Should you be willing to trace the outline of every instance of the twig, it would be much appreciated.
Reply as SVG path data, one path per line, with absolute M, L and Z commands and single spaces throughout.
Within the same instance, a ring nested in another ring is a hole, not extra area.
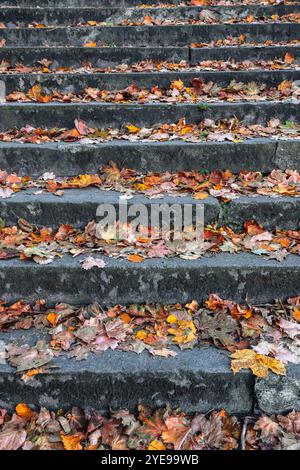
M 245 419 L 243 425 L 241 437 L 241 448 L 243 451 L 246 450 L 246 440 L 247 428 L 249 420 L 249 417 L 245 417 Z

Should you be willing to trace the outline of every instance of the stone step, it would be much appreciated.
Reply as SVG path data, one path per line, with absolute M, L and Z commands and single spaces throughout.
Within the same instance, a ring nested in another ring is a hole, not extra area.
M 231 413 L 240 415 L 251 414 L 256 411 L 272 414 L 281 414 L 300 407 L 299 393 L 300 389 L 300 365 L 288 364 L 287 376 L 278 376 L 270 372 L 268 379 L 255 378 L 248 370 L 243 370 L 234 376 L 230 368 L 229 353 L 212 347 L 203 349 L 196 348 L 179 352 L 177 356 L 169 358 L 155 357 L 145 352 L 140 354 L 109 350 L 98 355 L 90 355 L 87 360 L 79 362 L 67 358 L 65 353 L 51 361 L 56 367 L 50 373 L 40 374 L 31 382 L 24 382 L 14 369 L 7 364 L 0 363 L 1 397 L 1 407 L 13 412 L 16 404 L 24 402 L 32 408 L 46 407 L 52 410 L 60 408 L 67 409 L 70 405 L 85 408 L 93 407 L 102 413 L 112 409 L 128 409 L 133 412 L 140 403 L 155 407 L 160 407 L 168 404 L 173 408 L 181 408 L 188 412 L 206 412 L 211 409 L 225 409 Z M 46 338 L 41 332 L 20 330 L 8 333 L 0 332 L 0 340 L 2 348 L 13 341 L 34 346 L 37 340 Z
M 79 9 L 70 7 L 48 7 L 41 9 L 33 7 L 0 8 L 0 21 L 5 23 L 7 28 L 24 25 L 26 27 L 33 22 L 47 26 L 63 25 L 64 26 L 92 21 L 112 23 L 119 23 L 123 20 L 127 19 L 131 21 L 142 21 L 145 16 L 150 16 L 154 19 L 173 21 L 172 20 L 181 21 L 187 19 L 197 19 L 202 11 L 210 11 L 223 21 L 232 18 L 245 18 L 249 15 L 256 17 L 269 17 L 273 15 L 281 16 L 299 12 L 299 5 L 295 4 L 286 5 L 280 4 L 275 6 L 269 5 L 236 5 L 226 6 L 222 5 L 216 6 L 182 6 L 167 8 L 169 7 L 154 7 L 140 8 L 131 6 L 124 8 L 107 6 L 103 7 L 83 7 Z
M 73 258 L 67 255 L 46 265 L 41 265 L 31 261 L 12 259 L 0 261 L 0 291 L 6 302 L 14 302 L 21 298 L 30 302 L 37 298 L 45 298 L 50 305 L 63 301 L 72 304 L 86 304 L 95 301 L 108 305 L 148 302 L 185 303 L 193 299 L 199 301 L 206 300 L 213 291 L 223 298 L 228 298 L 238 302 L 263 303 L 282 298 L 287 298 L 298 295 L 300 291 L 300 257 L 291 254 L 283 261 L 270 260 L 254 254 L 242 253 L 238 254 L 221 254 L 190 261 L 179 258 L 157 259 L 147 259 L 140 263 L 132 263 L 126 260 L 103 257 L 106 263 L 105 268 L 85 271 L 81 266 L 79 257 Z
M 212 408 L 226 408 L 227 411 L 240 414 L 250 414 L 254 403 L 254 380 L 249 372 L 243 371 L 234 376 L 230 368 L 230 361 L 227 353 L 213 348 L 202 349 L 194 348 L 193 350 L 179 351 L 176 357 L 166 358 L 150 356 L 147 352 L 140 354 L 110 350 L 98 355 L 90 355 L 86 361 L 69 360 L 65 354 L 51 361 L 57 368 L 51 370 L 50 374 L 40 374 L 31 382 L 24 383 L 14 369 L 6 364 L 0 364 L 1 398 L 1 406 L 13 410 L 16 403 L 25 402 L 29 406 L 38 407 L 43 406 L 51 409 L 66 408 L 71 405 L 84 408 L 95 407 L 100 411 L 105 412 L 109 409 L 135 409 L 139 402 L 153 407 L 169 404 L 174 408 L 180 407 L 189 411 L 207 411 Z M 24 330 L 10 333 L 0 333 L 0 341 L 7 344 L 24 336 Z M 40 336 L 29 330 L 20 344 L 34 345 Z
M 205 118 L 210 118 L 215 120 L 229 118 L 235 116 L 246 124 L 264 124 L 275 116 L 282 122 L 289 120 L 299 122 L 299 105 L 297 100 L 283 101 L 273 101 L 253 101 L 232 103 L 228 102 L 203 103 L 195 104 L 168 104 L 164 103 L 134 104 L 98 103 L 94 102 L 90 103 L 6 103 L 1 105 L 0 126 L 0 132 L 15 127 L 19 128 L 27 124 L 36 127 L 53 127 L 70 128 L 74 127 L 74 120 L 79 118 L 87 123 L 92 128 L 121 127 L 131 123 L 137 126 L 152 126 L 158 123 L 172 123 L 177 122 L 182 118 L 186 118 L 186 121 L 196 123 Z
M 219 47 L 189 48 L 187 43 L 181 47 L 163 47 L 159 46 L 155 47 L 92 47 L 76 47 L 72 46 L 48 47 L 23 47 L 18 44 L 14 47 L 6 47 L 0 48 L 0 61 L 9 61 L 14 65 L 17 63 L 23 63 L 28 66 L 37 65 L 39 61 L 45 59 L 52 60 L 52 67 L 80 67 L 84 63 L 89 62 L 95 67 L 117 66 L 121 63 L 132 64 L 142 61 L 152 60 L 155 61 L 165 61 L 177 63 L 183 60 L 193 65 L 197 64 L 202 61 L 211 60 L 219 60 L 221 61 L 232 60 L 239 62 L 246 60 L 255 61 L 266 61 L 278 59 L 284 60 L 285 55 L 288 53 L 292 54 L 296 64 L 299 60 L 300 56 L 300 46 L 281 46 L 257 47 L 253 46 L 233 47 Z
M 0 199 L 0 213 L 7 226 L 17 224 L 18 219 L 22 218 L 33 224 L 49 226 L 57 228 L 62 224 L 69 224 L 83 229 L 89 221 L 96 219 L 96 212 L 99 205 L 104 204 L 110 204 L 114 206 L 118 215 L 119 205 L 125 202 L 119 199 L 121 193 L 114 191 L 105 191 L 93 188 L 75 189 L 65 190 L 64 196 L 58 197 L 50 193 L 36 194 L 31 190 L 22 191 L 7 199 Z M 146 206 L 149 214 L 153 205 L 166 204 L 170 206 L 174 204 L 182 205 L 187 204 L 195 206 L 204 204 L 205 225 L 217 222 L 221 225 L 227 225 L 235 229 L 242 229 L 245 220 L 255 220 L 268 230 L 283 229 L 298 230 L 300 215 L 300 198 L 286 197 L 275 198 L 264 196 L 251 197 L 243 196 L 228 203 L 220 203 L 216 198 L 210 197 L 204 200 L 196 200 L 189 196 L 179 197 L 166 196 L 158 199 L 151 199 L 138 194 L 127 201 L 128 208 L 134 204 L 140 204 Z
M 231 35 L 233 36 L 246 35 L 248 39 L 261 42 L 267 40 L 274 40 L 289 41 L 298 39 L 300 32 L 300 23 L 284 23 L 268 23 L 264 24 L 258 23 L 191 25 L 151 26 L 141 26 L 133 27 L 129 26 L 79 27 L 65 28 L 61 27 L 45 28 L 27 28 L 1 29 L 1 39 L 6 39 L 6 46 L 17 46 L 21 44 L 27 47 L 46 46 L 81 46 L 89 42 L 96 42 L 98 46 L 106 45 L 118 47 L 123 46 L 164 46 L 172 44 L 176 46 L 185 46 L 191 43 L 208 42 Z
M 53 0 L 3 0 L 1 8 L 5 8 L 10 7 L 14 8 L 17 7 L 33 7 L 42 8 L 46 7 L 53 8 L 91 8 L 89 7 L 98 8 L 107 7 L 107 0 L 56 0 L 55 6 Z M 143 0 L 110 0 L 110 7 L 116 7 L 123 8 L 124 6 L 129 7 L 136 7 L 144 5 Z M 177 6 L 183 3 L 182 0 L 168 0 L 167 4 Z M 162 0 L 148 0 L 147 5 L 153 5 L 153 6 L 162 4 Z M 289 4 L 295 4 L 299 3 L 299 0 L 289 0 Z M 238 0 L 232 4 L 237 5 L 242 4 L 242 2 Z M 188 4 L 188 1 L 184 2 Z
M 253 82 L 266 84 L 269 87 L 276 87 L 285 80 L 290 81 L 300 80 L 300 65 L 298 70 L 274 70 L 226 71 L 175 71 L 157 72 L 105 73 L 56 73 L 52 74 L 46 73 L 30 73 L 0 74 L 0 81 L 4 82 L 6 86 L 6 95 L 16 90 L 26 92 L 33 86 L 40 82 L 46 92 L 50 92 L 54 90 L 67 93 L 82 93 L 84 89 L 89 87 L 110 90 L 121 90 L 133 84 L 135 84 L 142 88 L 150 89 L 156 85 L 162 88 L 168 88 L 173 81 L 178 80 L 182 80 L 186 86 L 191 86 L 193 78 L 199 77 L 206 82 L 212 81 L 216 83 L 220 86 L 226 86 L 233 80 L 246 83 Z
M 30 144 L 0 142 L 0 168 L 10 172 L 37 177 L 47 171 L 53 171 L 56 175 L 65 176 L 83 173 L 92 173 L 97 172 L 101 165 L 108 165 L 110 161 L 114 161 L 121 167 L 133 168 L 142 172 L 151 171 L 185 171 L 203 169 L 210 171 L 228 169 L 236 173 L 242 170 L 249 171 L 260 171 L 268 173 L 277 168 L 282 170 L 293 169 L 300 171 L 300 140 L 251 139 L 241 143 L 227 142 L 213 142 L 189 143 L 177 141 L 169 142 L 155 142 L 151 143 L 119 141 L 97 144 L 66 143 Z

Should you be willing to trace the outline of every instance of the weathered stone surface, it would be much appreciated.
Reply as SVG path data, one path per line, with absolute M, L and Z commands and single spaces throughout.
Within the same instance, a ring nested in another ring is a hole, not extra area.
M 98 355 L 90 355 L 87 360 L 78 362 L 74 359 L 69 360 L 65 354 L 51 362 L 59 368 L 52 369 L 50 374 L 39 374 L 33 382 L 24 383 L 12 368 L 5 364 L 0 364 L 0 407 L 13 409 L 17 403 L 24 402 L 29 406 L 38 407 L 44 406 L 51 409 L 66 408 L 72 406 L 93 407 L 103 411 L 126 408 L 135 409 L 139 403 L 147 404 L 153 407 L 160 407 L 169 404 L 174 408 L 179 407 L 187 411 L 206 412 L 212 408 L 225 409 L 230 412 L 241 414 L 251 413 L 253 404 L 253 393 L 254 379 L 247 370 L 234 376 L 230 368 L 230 361 L 227 353 L 212 348 L 200 350 L 196 348 L 192 350 L 181 351 L 177 348 L 178 355 L 170 358 L 155 357 L 146 352 L 139 355 L 131 352 L 107 351 Z M 25 343 L 34 344 L 36 333 L 26 332 Z M 7 345 L 16 335 L 0 334 L 0 340 L 4 340 Z M 24 344 L 23 338 L 20 344 Z
M 221 219 L 232 227 L 240 230 L 243 226 L 244 221 L 251 220 L 255 220 L 262 225 L 268 230 L 272 230 L 279 228 L 289 230 L 297 230 L 299 226 L 300 214 L 300 198 L 286 197 L 279 197 L 277 198 L 261 196 L 249 197 L 244 196 L 233 200 L 231 202 L 222 206 L 223 211 Z
M 176 105 L 161 103 L 146 104 L 84 103 L 50 103 L 37 105 L 33 103 L 9 103 L 1 105 L 0 126 L 1 131 L 7 130 L 8 126 L 19 128 L 27 124 L 37 127 L 62 127 L 73 128 L 75 119 L 79 116 L 91 127 L 101 128 L 106 127 L 121 127 L 133 123 L 138 126 L 152 126 L 158 123 L 175 123 L 185 116 L 187 123 L 197 123 L 207 117 L 215 120 L 236 117 L 243 120 L 244 124 L 265 124 L 275 115 L 281 121 L 292 120 L 297 122 L 299 106 L 296 102 L 260 101 L 262 102 L 238 102 L 234 103 L 226 102 L 219 102 L 207 104 L 192 104 L 180 103 Z
M 61 224 L 69 224 L 82 229 L 90 220 L 96 220 L 97 208 L 102 204 L 110 204 L 114 206 L 118 217 L 120 204 L 124 205 L 125 201 L 119 198 L 123 193 L 112 191 L 102 191 L 96 188 L 86 189 L 69 189 L 59 198 L 51 193 L 35 194 L 33 190 L 22 191 L 7 199 L 0 199 L 0 213 L 7 226 L 17 224 L 18 219 L 22 218 L 33 224 L 57 227 Z M 261 196 L 255 197 L 241 197 L 225 204 L 220 204 L 216 198 L 210 197 L 204 200 L 196 200 L 189 196 L 174 197 L 166 195 L 162 198 L 154 198 L 150 199 L 140 194 L 136 194 L 126 202 L 128 208 L 135 204 L 141 204 L 146 207 L 150 216 L 152 206 L 166 204 L 170 206 L 177 205 L 204 206 L 204 223 L 208 225 L 214 223 L 226 225 L 238 230 L 243 229 L 244 222 L 248 220 L 255 220 L 269 230 L 273 230 L 277 228 L 289 230 L 298 230 L 300 215 L 300 198 L 285 197 L 275 198 Z M 193 222 L 195 224 L 195 212 Z
M 8 301 L 23 299 L 31 301 L 37 298 L 45 298 L 49 303 L 64 302 L 85 304 L 95 300 L 107 305 L 124 304 L 140 302 L 156 302 L 183 303 L 193 300 L 206 300 L 210 293 L 217 293 L 224 298 L 255 303 L 268 302 L 278 298 L 284 298 L 298 295 L 300 291 L 300 262 L 299 257 L 291 255 L 283 262 L 265 259 L 260 256 L 248 254 L 219 254 L 213 256 L 191 261 L 178 258 L 160 259 L 148 259 L 139 264 L 120 259 L 103 258 L 107 264 L 103 269 L 82 270 L 78 257 L 72 258 L 66 256 L 61 260 L 57 260 L 45 266 L 37 264 L 32 261 L 4 260 L 0 262 L 0 287 L 1 297 Z
M 10 172 L 36 177 L 47 171 L 51 171 L 60 176 L 68 176 L 83 173 L 94 173 L 103 165 L 107 165 L 111 161 L 117 163 L 120 168 L 125 167 L 143 171 L 168 171 L 173 172 L 205 169 L 209 171 L 223 169 L 228 169 L 237 174 L 240 170 L 270 172 L 275 168 L 300 170 L 300 160 L 297 156 L 300 151 L 300 141 L 294 141 L 289 140 L 278 143 L 271 139 L 254 139 L 240 143 L 224 142 L 220 143 L 216 142 L 189 143 L 177 141 L 147 143 L 114 142 L 89 145 L 77 143 L 53 143 L 40 145 L 15 143 L 0 143 L 0 168 L 4 168 Z M 278 145 L 285 150 L 285 159 L 276 150 Z
M 300 366 L 298 365 L 288 364 L 288 371 L 286 376 L 279 376 L 272 373 L 266 380 L 256 379 L 255 391 L 257 402 L 259 409 L 266 413 L 284 413 L 293 410 L 300 410 Z
M 97 209 L 100 204 L 112 204 L 116 209 L 117 217 L 119 212 L 119 205 L 126 203 L 128 208 L 134 204 L 140 204 L 145 205 L 150 215 L 151 206 L 158 204 L 179 205 L 186 204 L 204 206 L 204 215 L 206 224 L 214 223 L 219 220 L 220 206 L 218 202 L 215 198 L 208 198 L 204 201 L 192 199 L 191 197 L 173 197 L 169 196 L 162 199 L 150 199 L 140 195 L 135 195 L 133 198 L 126 201 L 119 199 L 122 193 L 111 191 L 101 191 L 95 188 L 88 189 L 66 190 L 64 195 L 59 198 L 53 194 L 47 193 L 39 195 L 34 195 L 32 191 L 21 192 L 8 199 L 0 199 L 0 210 L 1 218 L 6 221 L 6 225 L 15 224 L 20 217 L 32 223 L 55 227 L 66 223 L 83 228 L 90 220 L 96 220 L 96 215 Z
M 85 23 L 90 20 L 100 22 L 106 22 L 108 25 L 121 23 L 124 18 L 134 21 L 142 21 L 145 16 L 149 16 L 161 20 L 173 20 L 194 19 L 198 17 L 200 12 L 207 9 L 225 20 L 232 17 L 239 17 L 246 18 L 249 14 L 259 17 L 272 15 L 275 12 L 273 6 L 261 5 L 243 5 L 199 7 L 187 6 L 179 6 L 175 9 L 154 7 L 142 8 L 137 8 L 131 3 L 126 7 L 120 9 L 119 5 L 111 6 L 111 1 L 103 8 L 90 8 L 86 6 L 80 9 L 71 6 L 68 8 L 50 8 L 36 9 L 32 7 L 18 7 L 18 10 L 5 7 L 1 8 L 1 18 L 4 23 L 14 23 L 18 18 L 18 24 L 27 27 L 31 22 L 34 16 L 36 23 L 41 23 L 47 26 L 62 25 L 75 25 L 79 23 Z M 290 5 L 277 5 L 276 13 L 281 16 L 287 14 L 297 12 L 297 6 L 292 4 Z
M 71 46 L 80 46 L 89 41 L 95 41 L 102 45 L 115 46 L 133 45 L 137 46 L 165 46 L 171 44 L 175 46 L 186 46 L 194 42 L 200 42 L 203 37 L 209 42 L 218 38 L 225 38 L 230 35 L 237 36 L 243 34 L 255 41 L 276 40 L 279 36 L 281 41 L 287 41 L 299 38 L 300 25 L 296 23 L 277 23 L 265 23 L 262 28 L 262 24 L 256 23 L 218 24 L 184 25 L 158 26 L 138 26 L 134 28 L 130 26 L 119 26 L 67 28 L 56 27 L 52 28 L 32 28 L 4 29 L 1 33 L 2 38 L 6 40 L 9 47 L 25 44 L 29 46 L 61 46 L 67 44 Z
M 0 79 L 5 82 L 7 94 L 17 90 L 27 92 L 30 88 L 38 83 L 42 85 L 45 92 L 51 93 L 55 90 L 66 93 L 84 93 L 84 89 L 89 87 L 101 89 L 112 90 L 124 89 L 134 83 L 140 87 L 151 89 L 154 85 L 163 88 L 168 88 L 173 81 L 178 80 L 182 80 L 186 86 L 191 86 L 193 78 L 200 74 L 196 71 L 178 71 L 162 72 L 155 71 L 151 72 L 102 73 L 91 73 L 87 74 L 81 73 L 61 73 L 45 74 L 41 73 L 33 74 L 24 73 L 12 74 L 0 74 Z M 276 87 L 284 80 L 291 81 L 297 80 L 300 76 L 299 70 L 283 70 L 273 71 L 264 70 L 234 71 L 201 71 L 201 78 L 206 82 L 212 81 L 218 83 L 219 86 L 228 86 L 232 80 L 239 82 L 249 83 L 253 81 Z M 122 57 L 120 61 L 124 62 Z

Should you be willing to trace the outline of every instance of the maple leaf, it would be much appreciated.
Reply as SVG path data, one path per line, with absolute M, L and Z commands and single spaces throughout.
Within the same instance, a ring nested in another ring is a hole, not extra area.
M 300 436 L 300 412 L 298 412 L 294 410 L 286 416 L 279 415 L 277 418 L 282 428 L 289 433 L 294 433 L 299 436 Z
M 176 445 L 177 444 L 188 429 L 187 421 L 185 417 L 183 416 L 170 416 L 166 418 L 165 423 L 167 430 L 162 432 L 161 437 L 162 435 L 162 440 L 166 443 L 170 443 Z
M 0 450 L 18 450 L 24 443 L 26 439 L 27 433 L 25 429 L 24 430 L 25 420 L 16 415 L 13 415 L 12 419 L 4 425 L 0 434 Z
M 254 350 L 250 349 L 245 349 L 234 352 L 231 356 L 232 359 L 231 368 L 235 374 L 243 368 L 249 368 L 253 373 L 255 375 L 261 378 L 267 378 L 268 374 L 268 370 L 271 369 L 275 374 L 282 375 L 286 375 L 286 369 L 284 365 L 281 361 L 266 356 L 261 354 L 257 354 Z
M 167 431 L 167 427 L 164 420 L 162 412 L 156 411 L 154 415 L 144 420 L 144 425 L 143 430 L 145 434 L 154 438 L 159 438 L 162 434 L 162 433 Z
M 279 424 L 274 421 L 270 418 L 266 416 L 263 416 L 259 418 L 254 427 L 255 430 L 260 430 L 264 435 L 264 436 L 268 437 L 272 435 L 276 436 L 278 433 L 280 428 Z

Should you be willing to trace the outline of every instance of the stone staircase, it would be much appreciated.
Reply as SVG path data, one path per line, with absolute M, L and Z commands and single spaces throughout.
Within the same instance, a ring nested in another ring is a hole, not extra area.
M 300 57 L 300 45 L 275 45 L 300 39 L 300 24 L 288 22 L 240 22 L 234 23 L 125 26 L 121 24 L 124 19 L 138 23 L 146 16 L 185 23 L 205 10 L 211 10 L 222 18 L 243 18 L 300 13 L 300 3 L 290 1 L 288 5 L 243 5 L 200 7 L 159 7 L 159 0 L 151 0 L 152 6 L 139 8 L 140 0 L 58 0 L 8 0 L 0 2 L 0 22 L 7 26 L 0 29 L 0 38 L 6 41 L 0 51 L 0 60 L 32 67 L 45 58 L 51 61 L 53 67 L 80 68 L 75 72 L 34 73 L 25 71 L 0 74 L 0 80 L 5 82 L 7 95 L 15 90 L 26 91 L 38 82 L 47 89 L 74 92 L 89 87 L 120 90 L 134 83 L 141 87 L 166 86 L 178 78 L 188 85 L 195 76 L 224 85 L 232 80 L 247 82 L 254 81 L 276 86 L 284 80 L 300 80 L 300 70 L 294 67 L 278 69 L 192 71 L 192 67 L 204 60 L 268 61 L 284 57 L 289 52 L 297 63 Z M 63 356 L 55 360 L 58 367 L 49 374 L 39 375 L 33 384 L 23 382 L 7 364 L 0 364 L 0 406 L 10 408 L 19 402 L 52 408 L 89 406 L 102 410 L 109 408 L 133 408 L 140 402 L 160 407 L 166 403 L 191 411 L 208 411 L 214 408 L 224 408 L 231 413 L 250 414 L 257 410 L 273 413 L 300 407 L 300 366 L 290 365 L 286 377 L 272 375 L 266 380 L 255 379 L 248 370 L 233 376 L 228 353 L 212 348 L 180 351 L 175 358 L 152 357 L 147 353 L 108 351 L 80 363 Z M 0 297 L 7 301 L 45 299 L 50 303 L 88 304 L 95 301 L 105 305 L 151 302 L 185 303 L 192 300 L 203 301 L 212 293 L 240 302 L 263 303 L 300 294 L 300 260 L 292 254 L 281 263 L 250 254 L 218 254 L 197 260 L 169 259 L 148 259 L 139 264 L 120 259 L 106 259 L 106 269 L 84 271 L 77 259 L 66 256 L 47 265 L 14 259 L 0 261 Z M 274 169 L 300 170 L 300 140 L 259 138 L 242 142 L 210 142 L 190 143 L 181 141 L 153 142 L 116 141 L 96 144 L 69 142 L 38 144 L 34 143 L 0 142 L 0 169 L 35 177 L 51 170 L 58 176 L 92 173 L 111 160 L 123 166 L 143 171 L 166 171 L 228 169 L 236 173 L 242 170 L 270 172 Z M 205 118 L 220 119 L 236 116 L 245 122 L 264 124 L 272 118 L 299 122 L 299 103 L 294 101 L 270 101 L 213 102 L 206 107 L 187 103 L 170 104 L 90 103 L 2 103 L 0 110 L 0 131 L 24 126 L 72 128 L 78 117 L 92 127 L 117 129 L 125 124 L 148 127 L 163 122 L 176 122 L 183 117 L 188 122 L 198 122 Z M 55 227 L 66 223 L 82 228 L 95 217 L 97 206 L 102 202 L 118 205 L 119 193 L 93 189 L 70 189 L 61 197 L 24 191 L 9 199 L 0 199 L 0 216 L 7 225 L 14 225 L 20 217 L 34 224 Z M 245 220 L 254 219 L 268 229 L 299 229 L 300 198 L 259 196 L 235 199 L 225 206 L 212 197 L 198 203 L 205 203 L 205 223 L 224 222 L 237 230 Z M 121 64 L 132 64 L 146 60 L 175 62 L 186 61 L 191 67 L 190 71 L 110 72 L 84 71 L 83 63 L 90 62 L 94 68 L 116 67 Z M 208 43 L 229 36 L 244 36 L 255 45 L 193 48 L 191 43 Z M 24 335 L 26 343 L 35 344 L 37 332 L 0 333 L 0 340 L 6 342 Z M 152 204 L 155 200 L 135 195 L 128 203 Z M 164 197 L 160 202 L 185 204 L 193 199 Z M 83 26 L 89 21 L 104 23 L 100 26 Z M 83 47 L 90 42 L 96 43 L 96 47 Z M 46 27 L 30 27 L 34 22 Z M 265 44 L 269 39 L 273 45 Z

